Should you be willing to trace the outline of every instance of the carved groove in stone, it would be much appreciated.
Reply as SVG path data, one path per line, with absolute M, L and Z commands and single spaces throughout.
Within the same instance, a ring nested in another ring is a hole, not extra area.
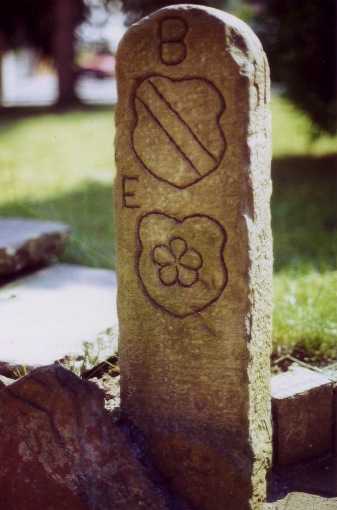
M 138 228 L 138 236 L 140 249 L 138 259 L 138 276 L 150 300 L 170 314 L 181 318 L 202 311 L 213 303 L 219 298 L 227 283 L 227 272 L 223 258 L 223 254 L 227 236 L 222 226 L 214 219 L 205 215 L 193 215 L 180 220 L 165 214 L 154 212 L 141 217 Z M 214 248 L 209 251 L 209 245 Z
M 215 170 L 222 160 L 226 147 L 225 139 L 220 124 L 220 119 L 225 109 L 225 102 L 217 88 L 210 82 L 202 78 L 193 78 L 181 80 L 173 80 L 163 76 L 157 75 L 144 80 L 137 89 L 135 97 L 135 103 L 137 122 L 133 134 L 133 147 L 137 156 L 142 163 L 155 177 L 176 187 L 182 189 L 194 184 Z
M 187 55 L 187 47 L 185 43 L 185 38 L 188 31 L 188 26 L 185 20 L 179 17 L 172 17 L 161 21 L 159 35 L 160 43 L 160 58 L 162 63 L 170 66 L 177 65 L 183 62 Z
M 134 189 L 130 189 L 130 184 L 133 183 L 138 183 L 139 179 L 139 177 L 131 177 L 124 175 L 122 179 L 122 188 L 123 208 L 137 209 L 141 206 L 136 202 L 134 202 L 134 198 L 136 194 L 136 190 Z
M 168 286 L 174 285 L 176 284 L 182 287 L 190 287 L 196 284 L 199 278 L 199 271 L 203 264 L 203 260 L 201 254 L 193 248 L 188 247 L 186 241 L 182 238 L 177 237 L 170 239 L 170 240 L 168 245 L 159 245 L 155 246 L 152 255 L 152 259 L 154 263 L 160 266 L 158 272 L 159 278 L 162 284 Z

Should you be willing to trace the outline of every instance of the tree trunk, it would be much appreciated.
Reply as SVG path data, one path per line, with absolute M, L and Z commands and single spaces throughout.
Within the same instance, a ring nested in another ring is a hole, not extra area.
M 54 20 L 53 48 L 54 58 L 58 75 L 58 79 L 59 95 L 57 104 L 61 106 L 66 106 L 79 101 L 75 92 L 75 83 L 76 79 L 74 69 L 74 31 L 76 27 L 78 17 L 77 14 L 77 5 L 76 0 L 53 0 Z

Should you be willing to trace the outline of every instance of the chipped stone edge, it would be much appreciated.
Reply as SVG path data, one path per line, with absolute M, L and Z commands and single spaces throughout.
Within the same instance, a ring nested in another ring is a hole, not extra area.
M 24 269 L 33 268 L 50 260 L 60 255 L 64 250 L 71 235 L 71 229 L 67 227 L 61 232 L 57 231 L 53 232 L 47 232 L 33 238 L 28 239 L 22 243 L 18 243 L 10 245 L 4 248 L 0 249 L 0 277 L 10 276 Z M 52 253 L 49 254 L 48 245 L 53 247 Z

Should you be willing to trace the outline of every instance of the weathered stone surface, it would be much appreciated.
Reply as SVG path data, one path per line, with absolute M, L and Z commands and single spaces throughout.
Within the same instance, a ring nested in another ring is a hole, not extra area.
M 287 372 L 272 377 L 271 384 L 272 405 L 274 429 L 274 464 L 283 466 L 308 460 L 332 452 L 333 444 L 333 384 L 328 378 L 313 371 L 298 366 Z
M 79 364 L 87 363 L 90 369 L 90 362 L 96 358 L 97 363 L 112 356 L 117 349 L 117 334 L 118 324 L 116 306 L 117 283 L 114 271 L 87 268 L 80 266 L 61 264 L 42 269 L 29 276 L 18 279 L 13 283 L 0 287 L 0 315 L 1 319 L 0 336 L 0 373 L 11 377 L 18 368 L 22 374 L 23 366 L 28 369 L 49 364 L 68 356 L 68 363 L 75 363 L 75 359 L 82 357 Z
M 100 389 L 104 391 L 105 397 L 105 406 L 108 411 L 113 411 L 120 408 L 120 377 L 118 376 L 113 377 L 106 374 L 101 378 L 95 378 L 97 377 L 90 378 L 90 381 L 96 384 Z
M 264 510 L 337 510 L 337 498 L 322 498 L 322 497 L 304 493 L 293 493 L 288 495 L 285 499 L 274 503 L 269 503 L 264 506 Z
M 118 169 L 115 187 L 118 293 L 118 309 L 120 330 L 119 351 L 121 370 L 121 416 L 136 424 L 148 440 L 154 461 L 171 483 L 195 509 L 216 510 L 260 509 L 265 496 L 265 477 L 271 450 L 269 369 L 272 264 L 269 205 L 270 189 L 270 134 L 268 65 L 260 43 L 248 27 L 235 18 L 213 9 L 184 5 L 161 10 L 131 27 L 120 44 L 117 57 L 118 104 L 116 112 L 116 160 Z
M 69 238 L 70 230 L 68 226 L 60 223 L 21 219 L 5 218 L 0 218 L 0 276 L 7 276 L 26 268 L 34 267 L 43 263 L 61 254 L 64 249 Z
M 80 379 L 71 372 L 58 365 L 35 369 L 27 376 L 0 391 L 0 510 L 35 510 L 39 509 L 60 510 L 133 510 L 144 509 L 163 510 L 167 508 L 161 495 L 150 483 L 130 446 L 103 406 L 103 394 L 94 384 Z

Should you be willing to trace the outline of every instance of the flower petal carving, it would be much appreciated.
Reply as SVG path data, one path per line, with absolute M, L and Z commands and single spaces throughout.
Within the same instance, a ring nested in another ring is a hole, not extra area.
M 176 266 L 177 265 L 172 264 L 161 267 L 159 270 L 159 277 L 161 281 L 164 285 L 170 286 L 175 284 L 178 280 L 178 270 Z
M 174 264 L 175 262 L 175 258 L 171 250 L 166 246 L 162 245 L 157 245 L 159 246 L 155 246 L 153 253 L 153 261 L 159 265 L 164 266 L 170 264 Z
M 159 278 L 163 285 L 170 286 L 176 284 L 176 283 L 182 287 L 189 287 L 195 284 L 198 280 L 199 276 L 198 271 L 202 265 L 202 258 L 199 252 L 193 249 L 188 248 L 186 241 L 182 238 L 178 237 L 174 237 L 169 241 L 168 246 L 164 245 L 156 245 L 153 250 L 152 255 L 152 259 L 157 265 L 161 266 L 158 271 Z
M 187 249 L 183 254 L 179 260 L 180 265 L 186 268 L 197 270 L 201 269 L 202 263 L 202 258 L 200 254 L 200 253 L 193 249 Z
M 180 259 L 186 251 L 187 249 L 187 245 L 185 240 L 177 237 L 170 240 L 170 248 L 172 252 L 175 257 L 176 261 L 179 261 Z
M 184 287 L 190 287 L 196 283 L 198 279 L 198 273 L 196 270 L 190 269 L 179 264 L 177 268 L 178 272 L 178 280 L 180 285 Z

